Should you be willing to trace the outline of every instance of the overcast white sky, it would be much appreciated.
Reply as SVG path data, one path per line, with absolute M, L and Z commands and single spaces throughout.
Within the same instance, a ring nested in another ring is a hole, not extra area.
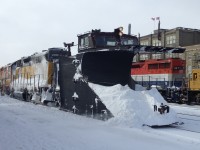
M 160 17 L 161 21 L 161 28 L 166 28 L 168 29 L 178 27 L 183 27 L 200 29 L 200 21 L 199 17 L 200 11 L 200 0 L 0 0 L 0 67 L 24 57 L 51 47 L 62 47 L 64 42 L 73 42 L 77 43 L 77 34 L 83 33 L 92 29 L 100 29 L 103 31 L 113 31 L 115 27 L 124 26 L 124 32 L 127 33 L 127 27 L 130 22 L 132 25 L 132 34 L 138 35 L 139 32 L 143 36 L 152 33 L 155 25 L 151 19 L 153 17 Z M 78 52 L 74 49 L 73 48 L 74 53 Z

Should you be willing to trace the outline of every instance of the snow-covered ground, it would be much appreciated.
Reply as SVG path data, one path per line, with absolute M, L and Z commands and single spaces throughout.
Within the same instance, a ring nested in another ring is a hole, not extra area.
M 153 129 L 145 126 L 137 127 L 131 127 L 121 126 L 121 124 L 112 124 L 106 121 L 101 121 L 61 111 L 56 108 L 48 107 L 34 104 L 13 99 L 6 96 L 0 96 L 0 150 L 122 150 L 145 149 L 151 150 L 155 149 L 170 150 L 168 149 L 177 150 L 186 150 L 190 149 L 195 150 L 199 150 L 200 144 L 200 133 L 196 132 L 192 132 L 175 128 L 161 128 Z M 186 112 L 195 115 L 199 115 L 200 107 L 184 107 L 181 105 L 172 106 L 176 112 Z M 193 128 L 193 125 L 189 123 L 184 124 L 184 127 Z M 200 124 L 197 120 L 196 123 Z

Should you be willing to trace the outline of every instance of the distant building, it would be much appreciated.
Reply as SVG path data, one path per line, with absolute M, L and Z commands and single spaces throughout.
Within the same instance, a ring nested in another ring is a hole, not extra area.
M 141 54 L 136 56 L 133 60 L 135 62 L 143 60 L 152 58 L 153 59 L 161 59 L 171 57 L 176 58 L 174 57 L 179 57 L 186 60 L 186 77 L 188 77 L 192 73 L 192 69 L 200 68 L 200 30 L 198 29 L 185 28 L 181 27 L 176 27 L 178 28 L 170 29 L 160 29 L 160 40 L 158 40 L 159 38 L 158 30 L 154 30 L 154 33 L 145 36 L 141 36 L 140 39 L 140 44 L 142 45 L 153 46 L 172 47 L 185 47 L 186 49 L 185 53 L 181 54 Z
M 155 33 L 140 37 L 140 44 L 143 45 L 155 46 L 172 47 L 183 47 L 193 45 L 200 44 L 200 30 L 196 29 L 185 28 L 181 27 L 176 27 L 178 28 L 170 29 L 160 29 L 160 40 L 158 40 L 158 30 L 154 30 L 154 32 Z

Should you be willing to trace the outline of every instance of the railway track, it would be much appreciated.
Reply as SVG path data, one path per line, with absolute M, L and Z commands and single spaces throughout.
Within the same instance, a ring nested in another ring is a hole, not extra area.
M 180 118 L 184 120 L 189 120 L 196 121 L 200 122 L 200 115 L 190 114 L 181 113 L 177 113 L 177 114 L 179 117 Z
M 183 130 L 196 133 L 200 133 L 200 115 L 194 114 L 181 113 L 177 113 L 178 117 L 183 121 L 183 124 L 179 126 L 175 126 L 176 129 Z

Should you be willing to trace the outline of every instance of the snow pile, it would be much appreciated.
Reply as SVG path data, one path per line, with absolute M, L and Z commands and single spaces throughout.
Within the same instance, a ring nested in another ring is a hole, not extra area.
M 146 90 L 146 88 L 138 84 L 135 84 L 135 91 L 139 91 Z
M 133 128 L 115 127 L 111 124 L 105 125 L 105 122 L 77 115 L 63 111 L 53 107 L 48 107 L 25 102 L 13 99 L 7 96 L 0 96 L 0 150 L 128 150 L 139 149 L 143 150 L 145 149 L 152 150 L 156 149 L 169 150 L 169 149 L 176 150 L 186 150 L 190 149 L 195 150 L 199 150 L 200 144 L 200 134 L 195 132 L 191 132 L 184 130 L 179 130 L 175 128 L 160 128 L 156 130 L 149 128 Z M 188 120 L 187 124 L 184 124 L 186 129 L 193 130 L 194 126 L 199 132 L 199 123 L 196 121 Z M 174 109 L 184 113 L 185 108 L 180 105 Z M 190 112 L 199 115 L 199 106 L 194 113 L 194 111 Z M 193 107 L 187 107 L 188 114 Z
M 149 126 L 158 125 L 168 125 L 180 121 L 177 117 L 175 112 L 171 109 L 170 109 L 169 113 L 165 113 L 161 115 L 158 111 L 154 111 L 154 105 L 157 105 L 159 107 L 162 102 L 165 105 L 167 105 L 166 101 L 163 98 L 157 90 L 157 89 L 153 88 L 150 90 L 143 90 L 135 91 L 131 89 L 127 86 L 117 85 L 110 87 L 103 86 L 91 83 L 89 83 L 89 85 L 99 96 L 102 101 L 111 112 L 114 116 L 114 117 L 108 120 L 109 123 L 118 124 L 125 126 L 134 127 L 140 127 L 143 125 L 151 125 Z

